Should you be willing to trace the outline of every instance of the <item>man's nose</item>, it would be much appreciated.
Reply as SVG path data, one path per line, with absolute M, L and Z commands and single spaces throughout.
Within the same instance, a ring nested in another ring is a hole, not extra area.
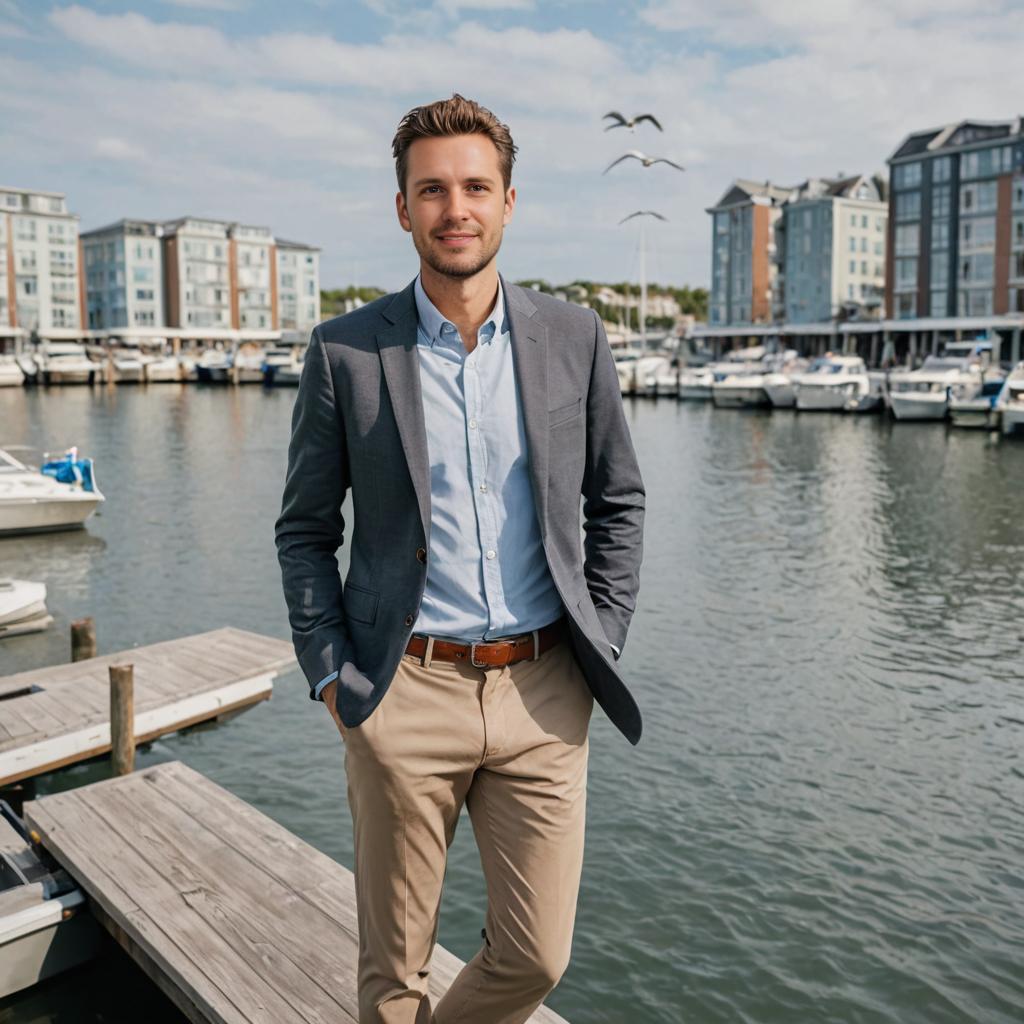
M 445 213 L 447 218 L 453 221 L 465 220 L 468 215 L 468 207 L 465 196 L 458 190 L 453 190 L 448 193 L 448 200 L 446 206 Z

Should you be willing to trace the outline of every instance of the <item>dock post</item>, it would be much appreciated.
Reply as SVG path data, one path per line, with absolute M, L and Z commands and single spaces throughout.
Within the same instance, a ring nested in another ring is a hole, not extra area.
M 90 617 L 71 622 L 71 661 L 75 662 L 96 657 L 96 636 L 94 620 Z
M 134 730 L 133 687 L 133 665 L 113 665 L 109 666 L 110 692 L 110 715 L 112 771 L 115 776 L 130 774 L 134 768 L 135 739 Z

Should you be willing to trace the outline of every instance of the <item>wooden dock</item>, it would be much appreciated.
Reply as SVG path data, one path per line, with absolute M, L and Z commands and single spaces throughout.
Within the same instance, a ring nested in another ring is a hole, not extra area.
M 94 914 L 191 1022 L 225 1024 L 345 1024 L 358 1021 L 356 994 L 357 926 L 352 873 L 259 812 L 178 761 L 39 799 L 25 805 L 26 824 L 86 892 Z M 435 949 L 429 987 L 435 1005 L 463 964 L 439 946 Z M 543 1007 L 530 1018 L 534 1024 L 566 1024 L 562 1018 Z
M 57 665 L 0 678 L 0 786 L 109 752 L 111 744 L 110 727 L 109 666 L 129 663 L 134 665 L 135 738 L 140 744 L 167 733 L 217 717 L 271 697 L 273 677 L 295 661 L 291 643 L 228 627 L 200 634 L 61 665 Z

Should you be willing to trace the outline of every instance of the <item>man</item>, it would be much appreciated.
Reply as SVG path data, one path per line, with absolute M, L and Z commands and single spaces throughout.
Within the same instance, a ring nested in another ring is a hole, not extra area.
M 358 999 L 362 1024 L 517 1024 L 527 1019 L 559 979 L 568 962 L 582 861 L 589 723 L 594 697 L 632 743 L 640 740 L 640 714 L 614 666 L 634 609 L 641 555 L 644 492 L 623 412 L 617 376 L 601 322 L 594 312 L 521 289 L 500 278 L 494 262 L 517 199 L 510 178 L 515 149 L 507 128 L 479 104 L 457 96 L 409 111 L 394 136 L 398 218 L 420 254 L 420 273 L 405 290 L 318 326 L 313 333 L 294 410 L 287 478 L 276 536 L 297 656 L 315 697 L 325 701 L 343 738 L 354 837 L 359 940 Z M 463 803 L 468 807 L 487 885 L 488 905 L 482 947 L 432 1011 L 426 992 L 447 854 Z M 343 540 L 342 500 L 351 487 L 354 511 L 350 565 L 343 589 L 335 555 Z M 580 494 L 587 539 L 580 543 Z

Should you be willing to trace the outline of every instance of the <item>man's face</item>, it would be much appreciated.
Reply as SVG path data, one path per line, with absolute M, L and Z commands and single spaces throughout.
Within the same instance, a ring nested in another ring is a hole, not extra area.
M 515 201 L 515 189 L 505 190 L 496 147 L 486 135 L 474 134 L 449 137 L 416 139 L 409 148 L 405 194 L 399 193 L 396 198 L 398 217 L 403 228 L 412 234 L 414 245 L 423 262 L 438 274 L 453 278 L 468 278 L 478 273 L 491 263 L 500 248 L 504 226 L 510 221 Z

